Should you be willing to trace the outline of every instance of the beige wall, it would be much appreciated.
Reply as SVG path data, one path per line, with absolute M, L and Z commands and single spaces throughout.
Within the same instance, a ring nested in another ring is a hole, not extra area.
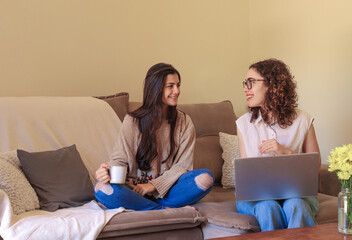
M 249 38 L 250 62 L 254 62 L 265 58 L 274 57 L 284 60 L 290 66 L 298 85 L 299 107 L 315 117 L 314 123 L 323 161 L 325 161 L 331 149 L 339 145 L 352 143 L 352 99 L 351 95 L 352 83 L 352 1 L 346 0 L 301 0 L 291 1 L 273 0 L 269 1 L 251 0 L 249 10 L 250 34 Z
M 244 1 L 225 0 L 220 2 L 209 0 L 184 0 L 180 1 L 168 0 L 107 0 L 101 1 L 91 0 L 41 1 L 37 0 L 25 1 L 0 1 L 0 75 L 1 81 L 0 96 L 51 95 L 76 96 L 104 95 L 122 91 L 129 92 L 132 100 L 142 100 L 142 83 L 149 66 L 159 62 L 171 63 L 180 71 L 182 79 L 182 88 L 181 103 L 222 101 L 229 98 L 236 106 L 238 101 L 243 101 L 240 86 L 236 87 L 235 80 L 242 79 L 248 64 L 248 3 Z
M 143 79 L 148 68 L 156 62 L 170 62 L 182 73 L 182 88 L 181 103 L 212 102 L 230 99 L 237 114 L 240 115 L 247 111 L 241 85 L 249 64 L 255 61 L 270 57 L 280 58 L 290 65 L 298 83 L 298 91 L 300 98 L 300 107 L 315 116 L 315 125 L 324 161 L 331 148 L 344 143 L 352 142 L 352 129 L 348 124 L 352 116 L 352 109 L 349 102 L 351 98 L 348 91 L 352 88 L 351 73 L 352 53 L 351 49 L 352 35 L 352 16 L 349 12 L 352 7 L 352 2 L 348 0 L 325 1 L 321 0 L 292 1 L 284 0 L 223 0 L 219 1 L 207 0 L 136 0 L 132 1 L 120 0 L 70 0 L 54 1 L 40 0 L 22 1 L 14 0 L 10 1 L 0 0 L 0 96 L 52 95 L 73 96 L 106 95 L 121 91 L 129 92 L 132 100 L 141 100 Z

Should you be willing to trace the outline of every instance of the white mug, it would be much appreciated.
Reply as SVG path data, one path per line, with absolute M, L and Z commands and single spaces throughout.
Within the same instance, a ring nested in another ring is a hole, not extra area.
M 111 166 L 109 170 L 110 172 L 110 183 L 115 184 L 124 184 L 126 180 L 127 168 L 126 166 Z

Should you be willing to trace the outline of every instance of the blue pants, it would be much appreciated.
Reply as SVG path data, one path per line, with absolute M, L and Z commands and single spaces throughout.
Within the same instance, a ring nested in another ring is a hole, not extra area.
M 157 199 L 153 197 L 145 195 L 144 197 L 133 191 L 131 186 L 124 184 L 112 184 L 113 193 L 109 195 L 99 190 L 95 193 L 96 199 L 102 204 L 109 209 L 112 209 L 121 207 L 138 211 L 152 210 L 165 209 L 165 207 L 173 207 L 173 208 L 185 206 L 196 202 L 205 196 L 211 189 L 211 186 L 206 190 L 199 188 L 194 179 L 201 174 L 207 173 L 213 179 L 213 174 L 207 169 L 198 169 L 196 170 L 190 171 L 182 175 L 171 188 L 167 194 L 161 199 Z
M 317 223 L 314 216 L 318 213 L 319 203 L 317 198 L 307 198 L 303 199 L 299 198 L 291 198 L 293 199 L 279 200 L 266 200 L 262 201 L 242 202 L 236 202 L 237 209 L 239 213 L 248 214 L 255 216 L 260 226 L 262 231 L 267 231 L 279 229 L 290 228 L 295 228 L 316 225 Z

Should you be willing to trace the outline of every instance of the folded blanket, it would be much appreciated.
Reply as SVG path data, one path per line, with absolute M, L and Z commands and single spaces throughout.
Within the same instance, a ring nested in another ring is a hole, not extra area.
M 35 240 L 48 239 L 61 239 L 59 240 L 82 239 L 91 240 L 96 239 L 100 232 L 109 220 L 115 215 L 124 211 L 125 209 L 121 208 L 104 211 L 99 206 L 94 200 L 80 207 L 61 209 L 54 212 L 49 212 L 41 210 L 36 210 L 24 213 L 20 215 L 13 215 L 10 202 L 5 192 L 0 189 L 0 235 L 5 240 L 9 239 L 14 240 L 19 239 L 31 239 Z

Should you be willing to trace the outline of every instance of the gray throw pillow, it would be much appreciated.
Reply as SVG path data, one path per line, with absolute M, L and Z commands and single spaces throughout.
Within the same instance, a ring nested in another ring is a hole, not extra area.
M 75 145 L 52 151 L 38 152 L 28 152 L 21 150 L 17 150 L 17 154 L 20 161 L 22 169 L 33 188 L 38 196 L 39 200 L 40 208 L 47 211 L 54 211 L 60 208 L 76 207 L 81 205 L 94 199 L 94 192 L 92 183 L 90 180 L 88 171 L 85 166 Z

